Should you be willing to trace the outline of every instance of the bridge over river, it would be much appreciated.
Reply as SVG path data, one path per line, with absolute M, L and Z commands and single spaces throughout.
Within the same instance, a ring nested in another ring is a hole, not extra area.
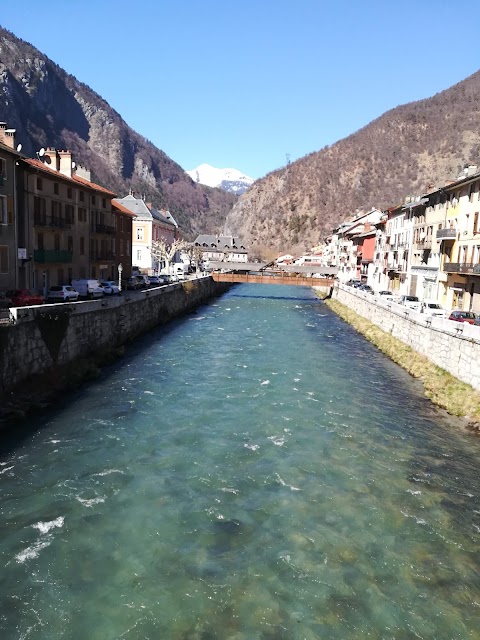
M 318 265 L 284 265 L 280 267 L 270 268 L 267 263 L 237 263 L 211 262 L 210 267 L 212 271 L 211 275 L 215 281 L 220 282 L 267 284 L 274 284 L 327 287 L 334 286 L 334 277 L 339 269 L 333 267 L 325 267 Z

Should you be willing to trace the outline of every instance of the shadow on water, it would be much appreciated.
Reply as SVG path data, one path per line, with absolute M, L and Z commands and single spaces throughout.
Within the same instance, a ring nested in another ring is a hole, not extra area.
M 215 299 L 210 302 L 202 305 L 193 312 L 187 313 L 149 331 L 132 341 L 124 344 L 125 350 L 121 356 L 113 362 L 103 365 L 98 376 L 91 380 L 84 380 L 78 388 L 64 390 L 58 393 L 51 405 L 46 406 L 40 411 L 25 418 L 17 418 L 7 419 L 0 424 L 0 459 L 6 457 L 46 426 L 74 402 L 83 398 L 89 393 L 92 387 L 101 383 L 108 383 L 109 379 L 133 361 L 146 355 L 151 348 L 152 344 L 161 340 L 180 329 L 191 320 L 191 316 L 198 314 L 216 304 Z

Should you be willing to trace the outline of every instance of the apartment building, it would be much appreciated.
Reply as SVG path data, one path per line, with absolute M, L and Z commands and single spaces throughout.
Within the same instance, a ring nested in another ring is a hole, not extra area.
M 21 156 L 15 149 L 15 130 L 7 129 L 6 124 L 1 121 L 0 126 L 0 291 L 18 288 L 19 273 L 24 255 L 24 251 L 18 251 L 17 234 L 18 234 L 17 217 L 16 185 L 17 177 L 17 163 Z

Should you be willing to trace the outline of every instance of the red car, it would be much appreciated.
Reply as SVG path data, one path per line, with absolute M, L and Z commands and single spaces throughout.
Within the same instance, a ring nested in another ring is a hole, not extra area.
M 10 299 L 13 307 L 20 307 L 25 306 L 40 305 L 44 303 L 44 299 L 43 296 L 33 293 L 27 289 L 22 289 L 18 290 L 11 290 L 6 292 L 6 297 Z
M 465 322 L 471 324 L 475 324 L 476 314 L 469 311 L 464 311 L 456 310 L 452 311 L 448 319 L 453 321 L 460 322 Z

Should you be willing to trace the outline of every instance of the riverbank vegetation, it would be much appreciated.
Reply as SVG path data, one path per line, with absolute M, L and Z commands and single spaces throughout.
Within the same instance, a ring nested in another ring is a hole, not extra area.
M 398 364 L 414 377 L 420 380 L 423 384 L 426 396 L 436 405 L 446 410 L 449 414 L 468 419 L 467 428 L 480 432 L 480 393 L 467 384 L 462 382 L 414 350 L 336 300 L 330 299 L 325 299 L 325 303 L 328 307 L 365 337 L 392 360 Z

